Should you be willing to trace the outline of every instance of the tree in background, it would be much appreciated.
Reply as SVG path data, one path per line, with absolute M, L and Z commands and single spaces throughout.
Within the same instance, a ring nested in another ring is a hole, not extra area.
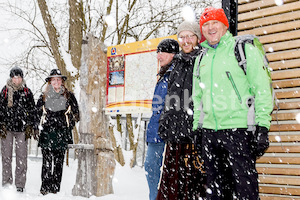
M 120 44 L 165 36 L 175 34 L 177 26 L 183 19 L 182 12 L 184 8 L 190 8 L 190 14 L 198 16 L 204 7 L 210 5 L 214 1 L 172 0 L 110 0 L 106 1 L 90 0 L 67 0 L 69 1 L 53 0 L 49 1 L 45 0 L 18 0 L 12 1 L 7 0 L 6 2 L 0 4 L 0 9 L 10 16 L 10 20 L 19 21 L 21 25 L 9 28 L 3 26 L 0 30 L 5 31 L 9 31 L 17 35 L 22 35 L 19 39 L 26 48 L 22 47 L 22 51 L 9 60 L 6 57 L 3 64 L 10 66 L 15 63 L 20 64 L 27 67 L 27 72 L 35 71 L 34 76 L 43 79 L 47 76 L 49 69 L 54 68 L 56 65 L 63 73 L 67 74 L 70 86 L 74 86 L 74 82 L 78 77 L 78 71 L 80 64 L 81 50 L 82 40 L 90 34 L 98 38 L 107 46 Z

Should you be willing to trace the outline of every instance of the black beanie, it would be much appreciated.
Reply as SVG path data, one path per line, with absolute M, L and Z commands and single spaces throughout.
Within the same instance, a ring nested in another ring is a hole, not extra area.
M 157 52 L 176 53 L 175 54 L 179 52 L 179 45 L 177 41 L 173 39 L 165 39 L 163 40 L 158 44 L 157 48 Z
M 13 67 L 10 71 L 10 78 L 13 78 L 15 76 L 21 76 L 19 77 L 23 78 L 23 72 L 21 68 L 17 66 Z

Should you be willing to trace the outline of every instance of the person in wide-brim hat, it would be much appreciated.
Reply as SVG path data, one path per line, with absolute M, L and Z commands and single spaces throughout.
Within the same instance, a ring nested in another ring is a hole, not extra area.
M 47 82 L 48 82 L 52 79 L 50 78 L 57 77 L 61 77 L 65 82 L 67 79 L 68 78 L 60 73 L 62 72 L 58 69 L 52 69 L 49 75 L 45 80 Z

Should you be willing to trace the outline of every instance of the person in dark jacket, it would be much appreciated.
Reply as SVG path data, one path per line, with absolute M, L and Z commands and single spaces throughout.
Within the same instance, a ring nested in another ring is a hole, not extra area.
M 43 159 L 42 170 L 42 184 L 40 190 L 41 194 L 45 195 L 49 193 L 56 193 L 60 191 L 61 180 L 62 176 L 64 157 L 68 144 L 73 144 L 72 134 L 72 130 L 75 125 L 75 123 L 79 121 L 79 109 L 77 101 L 73 93 L 71 92 L 65 87 L 64 82 L 67 78 L 61 74 L 60 70 L 56 69 L 52 69 L 48 77 L 45 79 L 47 83 L 45 90 L 41 95 L 37 103 L 37 111 L 38 119 L 35 128 L 40 130 L 38 146 L 41 147 Z
M 201 49 L 199 44 L 201 37 L 199 26 L 196 22 L 191 22 L 185 21 L 178 26 L 177 33 L 179 44 L 182 50 L 174 59 L 176 59 L 176 64 L 170 75 L 168 86 L 168 98 L 166 98 L 165 107 L 160 119 L 159 126 L 159 136 L 166 142 L 166 146 L 164 159 L 163 170 L 157 197 L 158 200 L 165 199 L 178 199 L 182 200 L 191 199 L 198 199 L 205 196 L 203 168 L 201 157 L 201 151 L 198 152 L 198 140 L 192 129 L 193 117 L 193 104 L 191 100 L 192 90 L 193 67 L 195 59 L 199 54 Z
M 165 99 L 166 94 L 167 96 L 168 80 L 169 76 L 175 64 L 173 60 L 174 55 L 179 52 L 179 46 L 177 41 L 173 39 L 164 39 L 158 44 L 157 49 L 157 59 L 160 66 L 160 70 L 158 74 L 159 78 L 155 88 L 152 103 L 152 115 L 149 122 L 147 130 L 147 142 L 148 146 L 146 158 L 145 162 L 145 166 L 146 176 L 149 188 L 149 200 L 155 200 L 157 195 L 157 188 L 161 173 L 160 168 L 161 168 L 164 148 L 164 143 L 162 139 L 158 135 L 159 118 L 164 107 Z
M 26 183 L 27 163 L 27 141 L 33 134 L 34 112 L 35 108 L 35 104 L 32 92 L 26 85 L 25 81 L 23 78 L 23 70 L 17 66 L 10 69 L 10 77 L 0 93 L 0 111 L 1 115 L 0 128 L 1 142 L 2 164 L 2 184 L 4 187 L 13 184 L 12 169 L 12 163 L 13 141 L 15 138 L 16 169 L 15 172 L 15 184 L 18 192 L 23 192 Z

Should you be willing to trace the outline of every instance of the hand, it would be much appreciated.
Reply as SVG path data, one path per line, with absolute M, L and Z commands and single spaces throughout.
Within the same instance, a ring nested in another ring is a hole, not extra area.
M 27 126 L 25 130 L 25 138 L 26 140 L 31 138 L 31 136 L 33 132 L 33 127 L 31 126 Z
M 33 138 L 36 140 L 40 139 L 39 138 L 39 130 L 37 129 L 33 131 Z
M 267 150 L 269 146 L 268 129 L 264 127 L 258 126 L 257 125 L 256 130 L 254 137 L 254 141 L 256 141 L 256 144 L 252 145 L 254 146 L 254 151 L 253 151 L 257 159 L 264 155 L 265 151 Z
M 3 124 L 1 124 L 0 127 L 0 137 L 5 138 L 6 138 L 7 133 L 6 126 Z

